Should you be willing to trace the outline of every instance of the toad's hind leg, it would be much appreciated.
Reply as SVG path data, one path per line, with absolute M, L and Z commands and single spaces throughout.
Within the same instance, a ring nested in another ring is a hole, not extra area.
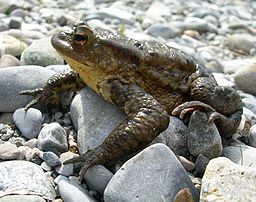
M 157 136 L 168 127 L 169 121 L 169 116 L 160 103 L 156 101 L 153 97 L 140 88 L 135 85 L 123 84 L 118 81 L 112 81 L 111 88 L 111 100 L 126 112 L 128 118 L 115 128 L 101 145 L 89 151 L 77 158 L 66 161 L 65 164 L 79 162 L 83 162 L 83 166 L 80 172 L 80 180 L 82 179 L 87 169 L 93 165 L 98 164 L 104 164 L 108 161 L 119 159 L 126 155 L 144 148 Z

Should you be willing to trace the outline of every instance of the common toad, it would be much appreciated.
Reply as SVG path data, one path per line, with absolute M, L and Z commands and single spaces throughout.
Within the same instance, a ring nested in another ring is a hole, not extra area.
M 227 87 L 219 87 L 213 76 L 207 68 L 200 64 L 180 50 L 154 42 L 142 42 L 132 39 L 123 37 L 98 28 L 93 29 L 83 22 L 79 22 L 73 26 L 70 31 L 62 31 L 52 37 L 52 45 L 64 58 L 74 71 L 56 74 L 50 78 L 45 86 L 39 89 L 24 91 L 20 94 L 32 95 L 36 98 L 25 107 L 28 108 L 38 102 L 48 102 L 57 103 L 60 91 L 73 91 L 81 88 L 86 84 L 105 99 L 121 108 L 127 115 L 127 119 L 115 128 L 101 145 L 89 151 L 74 159 L 67 160 L 65 163 L 83 162 L 83 166 L 80 172 L 80 180 L 89 167 L 96 164 L 104 164 L 109 161 L 139 150 L 145 147 L 157 136 L 169 126 L 169 115 L 176 115 L 182 118 L 194 110 L 199 109 L 206 111 L 209 116 L 209 122 L 215 122 L 222 136 L 228 138 L 234 133 L 240 121 L 242 112 L 242 105 L 240 97 L 234 89 Z

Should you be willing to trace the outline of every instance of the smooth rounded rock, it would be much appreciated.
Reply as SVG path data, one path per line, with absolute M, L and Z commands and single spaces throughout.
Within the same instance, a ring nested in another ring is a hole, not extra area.
M 198 193 L 192 183 L 184 168 L 182 166 L 171 150 L 163 144 L 159 143 L 150 146 L 129 160 L 118 170 L 110 181 L 104 193 L 104 201 L 109 202 L 120 202 L 143 201 L 151 202 L 160 201 L 173 201 L 174 198 L 178 191 L 184 188 L 189 188 L 193 195 L 194 200 L 198 201 Z
M 17 66 L 19 67 L 0 68 L 0 87 L 1 85 L 0 92 L 0 112 L 14 112 L 18 108 L 22 108 L 32 100 L 32 97 L 30 96 L 19 95 L 19 92 L 26 90 L 33 89 L 41 87 L 45 84 L 49 77 L 55 73 L 53 71 L 45 69 L 39 66 Z
M 9 54 L 5 54 L 4 56 L 3 54 L 0 60 L 0 68 L 7 67 L 15 66 L 19 66 L 20 65 L 20 61 L 15 57 L 14 56 Z
M 67 151 L 68 149 L 67 136 L 66 132 L 59 123 L 53 122 L 54 123 L 46 124 L 44 125 L 39 134 L 38 137 L 37 147 L 41 150 L 44 151 L 51 151 L 55 153 L 55 154 L 59 154 Z
M 45 66 L 57 64 L 64 64 L 64 60 L 63 59 L 51 45 L 50 40 L 50 38 L 44 38 L 33 42 L 22 54 L 21 57 L 21 63 L 25 65 L 36 65 Z
M 25 161 L 20 161 L 17 160 L 13 161 L 0 162 L 0 185 L 2 188 L 0 195 L 0 197 L 13 194 L 25 194 L 32 193 L 40 196 L 45 199 L 52 200 L 54 199 L 54 190 L 48 178 L 44 174 L 43 170 L 37 165 L 33 163 Z
M 72 164 L 65 164 L 67 165 L 61 164 L 65 161 L 74 158 L 72 157 L 77 157 L 78 155 L 71 152 L 65 152 L 60 155 L 60 157 L 61 165 L 56 167 L 55 166 L 55 171 L 60 174 L 65 176 L 69 176 L 73 174 L 74 172 L 75 166 L 80 163 Z
M 15 159 L 19 156 L 19 152 L 18 147 L 14 144 L 10 144 L 12 143 L 6 142 L 8 143 L 0 144 L 0 159 L 3 160 L 8 160 Z
M 249 131 L 250 145 L 251 146 L 255 148 L 256 148 L 256 125 L 253 125 L 250 129 Z
M 10 196 L 5 196 L 0 199 L 0 202 L 45 202 L 47 201 L 43 198 L 39 196 L 35 195 L 8 195 Z
M 21 132 L 23 136 L 24 136 L 28 139 L 36 138 L 41 130 L 42 124 L 43 119 L 42 114 L 39 110 L 34 108 L 30 108 L 26 111 L 25 112 L 24 108 L 20 108 L 16 110 L 13 115 L 13 120 L 15 124 Z
M 48 152 L 43 152 L 43 159 L 49 166 L 53 167 L 61 165 L 61 162 L 58 156 L 54 153 L 50 151 Z
M 0 50 L 0 56 L 4 55 L 5 54 L 9 54 L 15 56 L 20 56 L 24 50 L 28 47 L 28 45 L 22 41 L 12 36 L 4 34 L 1 34 L 0 37 L 0 45 L 1 43 Z
M 168 39 L 173 38 L 179 34 L 180 32 L 180 30 L 172 28 L 171 26 L 160 24 L 154 24 L 148 28 L 147 31 L 148 34 L 153 36 L 156 37 L 161 37 L 165 39 Z
M 223 201 L 242 202 L 240 201 L 254 202 L 256 197 L 256 190 L 255 186 L 256 180 L 256 172 L 255 168 L 252 168 L 247 166 L 243 166 L 236 164 L 224 157 L 220 157 L 211 160 L 207 166 L 205 173 L 202 179 L 201 192 L 200 197 L 200 201 Z
M 217 157 L 218 157 L 222 154 L 222 150 L 223 150 L 221 137 L 215 124 L 207 124 L 208 119 L 207 115 L 203 112 L 197 110 L 196 109 L 191 116 L 189 124 L 188 145 L 188 149 L 191 154 L 196 157 L 201 154 L 205 156 L 210 159 Z

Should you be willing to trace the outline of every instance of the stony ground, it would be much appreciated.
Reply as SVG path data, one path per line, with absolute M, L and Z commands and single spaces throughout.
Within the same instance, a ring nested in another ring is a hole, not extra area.
M 0 0 L 0 163 L 0 201 L 26 201 L 41 202 L 50 200 L 61 201 L 104 201 L 108 202 L 125 201 L 172 201 L 179 190 L 189 188 L 195 201 L 256 201 L 256 97 L 256 16 L 256 2 L 252 0 L 167 0 L 161 1 L 145 0 L 131 1 L 91 0 L 81 1 L 75 0 L 63 1 L 38 0 L 18 1 Z M 215 125 L 207 125 L 204 113 L 198 112 L 193 115 L 188 126 L 176 117 L 170 117 L 170 126 L 151 145 L 126 162 L 119 162 L 112 167 L 96 166 L 88 170 L 83 181 L 79 183 L 76 176 L 79 165 L 62 165 L 63 161 L 76 155 L 77 148 L 82 153 L 100 144 L 112 129 L 124 119 L 125 115 L 113 105 L 107 103 L 86 87 L 76 94 L 61 94 L 61 106 L 56 109 L 47 110 L 44 105 L 29 109 L 26 114 L 23 108 L 32 98 L 18 95 L 20 91 L 42 86 L 52 74 L 69 68 L 50 45 L 50 36 L 78 20 L 86 20 L 90 26 L 102 28 L 141 40 L 159 41 L 180 49 L 191 55 L 198 61 L 206 65 L 213 73 L 219 84 L 236 88 L 241 95 L 244 107 L 243 118 L 237 132 L 233 136 L 232 141 L 225 146 Z M 187 192 L 182 192 L 181 196 L 185 197 Z M 202 122 L 201 126 L 193 123 Z

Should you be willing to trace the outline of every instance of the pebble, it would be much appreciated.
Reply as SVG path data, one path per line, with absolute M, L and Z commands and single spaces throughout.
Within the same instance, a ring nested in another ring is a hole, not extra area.
M 22 161 L 14 160 L 12 161 L 0 162 L 0 178 L 1 180 L 0 185 L 2 188 L 0 196 L 4 196 L 13 194 L 17 194 L 32 193 L 36 195 L 39 195 L 45 199 L 50 200 L 54 200 L 54 190 L 48 178 L 44 174 L 43 170 L 37 165 L 33 163 L 26 161 Z
M 36 138 L 41 130 L 43 118 L 42 119 L 42 114 L 39 110 L 34 108 L 30 108 L 26 111 L 25 112 L 24 108 L 20 108 L 16 110 L 13 115 L 13 120 L 15 124 L 21 132 L 23 136 L 24 136 L 28 139 Z
M 67 178 L 63 176 L 59 176 L 55 179 L 55 183 L 57 183 L 57 185 L 61 198 L 62 196 L 63 201 L 68 202 L 80 201 L 87 202 L 98 202 L 92 198 L 86 190 L 82 188 L 79 184 L 73 183 Z
M 70 108 L 71 118 L 74 125 L 77 131 L 77 139 L 79 151 L 80 153 L 84 153 L 89 150 L 101 144 L 108 135 L 117 125 L 123 121 L 126 117 L 117 106 L 111 104 L 106 102 L 103 98 L 99 96 L 93 91 L 87 87 L 86 87 L 81 90 L 78 93 L 74 98 L 71 104 Z
M 202 176 L 204 175 L 206 167 L 208 164 L 210 160 L 208 160 L 210 159 L 201 154 L 200 153 L 196 160 L 195 165 L 195 170 L 194 174 L 197 176 L 203 177 Z
M 247 166 L 254 168 L 256 168 L 256 160 L 255 162 L 256 154 L 256 148 L 244 145 L 237 145 L 233 146 L 228 146 L 223 149 L 223 153 L 222 156 L 226 157 L 236 163 L 240 165 Z
M 23 202 L 45 202 L 47 201 L 43 198 L 39 196 L 35 195 L 7 195 L 9 196 L 5 196 L 0 199 L 1 202 L 18 202 L 16 201 Z
M 71 152 L 65 152 L 60 155 L 60 157 L 61 165 L 56 167 L 55 166 L 55 171 L 61 175 L 68 176 L 72 175 L 74 172 L 75 166 L 78 164 L 68 164 L 66 165 L 62 164 L 63 162 L 76 156 L 78 155 Z
M 179 34 L 180 32 L 180 31 L 167 25 L 162 24 L 158 23 L 160 24 L 154 24 L 150 26 L 147 30 L 147 32 L 148 34 L 153 36 L 157 38 L 157 37 L 161 37 L 165 39 L 168 39 L 173 38 Z
M 222 154 L 222 150 L 223 150 L 221 137 L 215 124 L 207 124 L 208 119 L 207 115 L 203 112 L 197 110 L 192 113 L 189 123 L 188 144 L 188 149 L 191 154 L 195 157 L 196 157 L 201 154 L 205 156 L 210 159 L 218 157 Z
M 54 153 L 50 151 L 48 152 L 43 152 L 43 156 L 42 158 L 47 164 L 48 165 L 52 167 L 55 167 L 61 165 L 61 162 L 58 156 Z
M 252 87 L 256 85 L 256 62 L 254 63 L 248 64 L 244 66 L 238 70 L 236 72 L 234 76 L 234 81 L 237 87 L 243 91 L 251 94 L 256 95 L 256 89 Z
M 250 146 L 251 146 L 255 148 L 256 148 L 256 125 L 253 125 L 250 129 L 249 134 L 250 142 Z
M 36 148 L 37 144 L 37 139 L 35 138 L 31 138 L 33 139 L 28 140 L 24 145 L 29 147 L 33 149 L 34 148 Z
M 59 154 L 68 150 L 67 136 L 66 132 L 60 124 L 55 122 L 56 123 L 52 122 L 54 123 L 46 124 L 44 125 L 39 134 L 38 137 L 37 147 L 41 150 L 44 151 L 51 151 L 55 153 L 55 154 Z
M 15 66 L 19 66 L 20 65 L 20 61 L 15 57 L 9 54 L 6 54 L 2 55 L 2 56 L 0 60 L 0 68 L 7 67 Z
M 4 55 L 5 54 L 9 54 L 15 56 L 20 56 L 23 51 L 28 47 L 28 45 L 22 41 L 12 36 L 4 34 L 1 34 L 0 37 L 1 41 L 0 52 L 0 56 Z
M 1 102 L 0 103 L 0 112 L 14 112 L 16 109 L 24 107 L 27 104 L 32 100 L 32 97 L 30 96 L 19 95 L 19 92 L 30 89 L 38 88 L 43 86 L 50 76 L 54 74 L 54 72 L 39 66 L 35 66 L 31 65 L 32 66 L 23 66 L 4 68 L 0 69 L 0 98 Z
M 252 202 L 256 199 L 256 190 L 255 186 L 256 180 L 256 172 L 255 168 L 253 168 L 246 166 L 242 166 L 234 163 L 228 159 L 223 157 L 219 157 L 211 160 L 208 165 L 206 169 L 205 173 L 202 179 L 201 192 L 200 197 L 200 201 L 226 201 L 239 202 L 243 201 Z
M 182 165 L 185 169 L 185 170 L 189 172 L 194 170 L 195 168 L 195 164 L 189 160 L 182 156 L 176 155 L 176 156 Z
M 198 201 L 198 194 L 193 185 L 185 170 L 179 162 L 171 150 L 163 144 L 159 143 L 150 146 L 126 162 L 115 174 L 108 184 L 104 193 L 104 201 L 109 202 L 116 202 L 123 201 L 121 202 L 136 201 L 172 201 L 177 193 L 177 192 L 186 187 L 190 189 L 192 192 L 194 200 Z
M 85 180 L 89 188 L 96 191 L 100 194 L 103 195 L 105 189 L 109 182 L 113 176 L 113 174 L 103 166 L 101 165 L 97 165 L 90 168 L 89 168 L 84 177 Z
M 249 34 L 235 34 L 228 36 L 226 39 L 226 44 L 229 49 L 236 52 L 243 54 L 250 54 L 252 50 L 252 49 L 256 49 L 256 44 L 255 46 L 256 41 L 256 37 L 253 36 Z
M 16 145 L 14 144 L 10 144 L 12 143 L 6 142 L 8 143 L 0 144 L 0 159 L 3 160 L 7 160 L 16 159 L 19 154 L 19 151 Z
M 64 60 L 63 59 L 51 45 L 50 40 L 50 38 L 44 38 L 34 42 L 22 53 L 21 58 L 21 63 L 24 65 L 36 65 L 45 66 L 57 64 L 64 64 Z

